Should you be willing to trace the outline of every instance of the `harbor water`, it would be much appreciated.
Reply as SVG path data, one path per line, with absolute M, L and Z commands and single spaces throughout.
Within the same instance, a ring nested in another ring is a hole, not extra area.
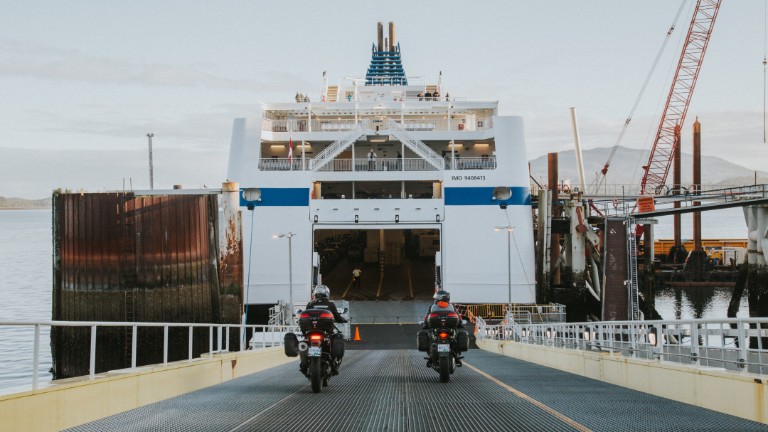
M 47 321 L 51 319 L 52 303 L 52 243 L 50 210 L 10 210 L 0 212 L 0 321 Z M 688 288 L 684 289 L 665 289 L 658 291 L 655 307 L 664 319 L 725 318 L 732 290 L 725 288 Z M 0 328 L 0 364 L 4 365 L 0 373 L 0 390 L 11 387 L 30 385 L 32 380 L 34 327 L 19 328 Z M 704 238 L 746 238 L 746 229 L 741 209 L 728 209 L 704 213 L 702 217 Z M 39 376 L 41 382 L 49 381 L 51 364 L 49 328 L 42 326 L 41 331 Z M 657 238 L 672 238 L 672 217 L 661 218 L 655 230 Z M 690 232 L 690 215 L 683 215 L 683 237 Z M 743 298 L 738 314 L 739 318 L 748 316 L 747 301 Z

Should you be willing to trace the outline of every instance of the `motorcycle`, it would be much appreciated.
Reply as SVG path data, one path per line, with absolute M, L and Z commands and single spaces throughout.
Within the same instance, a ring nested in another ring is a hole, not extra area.
M 430 312 L 427 318 L 427 328 L 417 332 L 417 347 L 419 351 L 428 352 L 428 357 L 424 357 L 428 362 L 427 366 L 438 372 L 442 383 L 449 382 L 450 375 L 454 373 L 456 368 L 461 366 L 462 352 L 468 351 L 469 337 L 467 330 L 458 327 L 460 316 L 452 310 Z
M 299 313 L 299 325 L 302 340 L 299 342 L 299 335 L 292 333 L 287 333 L 284 338 L 285 354 L 291 357 L 301 356 L 302 364 L 308 366 L 303 371 L 304 375 L 310 379 L 311 387 L 314 393 L 320 393 L 323 387 L 328 386 L 330 377 L 336 374 L 341 364 L 344 353 L 344 339 L 341 333 L 336 332 L 334 316 L 330 311 L 323 309 L 309 309 Z

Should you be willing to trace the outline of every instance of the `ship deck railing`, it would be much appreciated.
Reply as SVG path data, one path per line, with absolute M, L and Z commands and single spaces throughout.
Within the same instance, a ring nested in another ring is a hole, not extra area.
M 239 351 L 250 349 L 262 349 L 283 345 L 284 335 L 288 332 L 299 332 L 298 326 L 284 325 L 252 325 L 230 324 L 192 323 L 125 322 L 75 321 L 43 321 L 35 322 L 13 321 L 0 321 L 0 331 L 33 332 L 30 336 L 33 340 L 32 353 L 31 381 L 33 390 L 39 389 L 39 371 L 42 346 L 49 347 L 49 341 L 42 342 L 41 338 L 44 329 L 46 337 L 53 328 L 90 327 L 89 376 L 92 380 L 96 376 L 98 329 L 103 328 L 131 328 L 131 370 L 135 370 L 142 365 L 137 365 L 138 338 L 141 333 L 139 329 L 163 328 L 163 365 L 169 364 L 169 328 L 188 328 L 188 355 L 186 361 L 191 362 L 196 360 L 193 356 L 194 329 L 208 329 L 208 337 L 209 345 L 206 357 L 211 358 L 215 354 L 230 352 L 234 348 L 230 346 L 230 335 L 233 331 L 240 335 Z M 17 352 L 26 352 L 27 345 L 15 347 Z M 245 335 L 252 331 L 252 338 L 246 342 Z M 30 361 L 22 355 L 18 357 L 25 363 Z
M 510 322 L 494 325 L 478 322 L 477 335 L 478 339 L 508 340 L 523 343 L 568 349 L 616 353 L 627 357 L 662 361 L 743 373 L 768 374 L 768 318 L 734 318 L 730 319 L 710 319 L 659 321 L 615 321 L 568 323 L 552 323 L 534 324 Z
M 492 117 L 481 117 L 471 116 L 462 118 L 459 114 L 450 120 L 441 118 L 429 119 L 402 119 L 400 115 L 393 115 L 388 118 L 402 125 L 404 130 L 415 132 L 469 132 L 489 130 L 493 128 Z M 308 132 L 341 132 L 352 131 L 357 127 L 354 118 L 331 119 L 319 119 L 313 118 L 312 120 L 302 119 L 285 120 L 267 119 L 262 119 L 262 130 L 274 132 L 289 132 L 293 133 Z M 377 117 L 360 116 L 358 120 L 371 119 L 373 125 L 377 124 L 381 125 L 383 132 L 386 122 Z
M 325 172 L 409 171 L 437 171 L 434 167 L 424 159 L 418 158 L 378 158 L 373 162 L 364 157 L 353 159 L 335 159 L 322 167 L 318 171 Z M 452 160 L 448 154 L 444 165 L 446 170 L 492 170 L 497 168 L 495 156 L 469 157 L 457 157 Z M 302 159 L 300 155 L 291 159 L 281 158 L 260 159 L 259 166 L 259 171 L 308 171 L 311 158 Z

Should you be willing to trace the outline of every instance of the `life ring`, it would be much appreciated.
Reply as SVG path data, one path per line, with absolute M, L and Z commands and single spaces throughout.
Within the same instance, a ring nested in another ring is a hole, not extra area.
M 618 204 L 619 204 L 617 199 L 614 198 L 612 201 L 612 206 L 613 204 L 614 209 L 618 208 Z

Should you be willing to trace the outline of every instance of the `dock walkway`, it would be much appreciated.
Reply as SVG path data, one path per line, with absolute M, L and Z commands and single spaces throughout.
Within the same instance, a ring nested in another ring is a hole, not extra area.
M 295 362 L 73 428 L 69 431 L 432 431 L 563 431 L 580 430 L 609 431 L 658 431 L 713 430 L 766 431 L 766 425 L 594 380 L 482 350 L 472 350 L 466 355 L 465 366 L 456 370 L 449 383 L 442 384 L 433 370 L 426 368 L 421 353 L 414 350 L 348 350 L 341 371 L 320 394 L 312 393 L 307 379 L 300 375 Z

